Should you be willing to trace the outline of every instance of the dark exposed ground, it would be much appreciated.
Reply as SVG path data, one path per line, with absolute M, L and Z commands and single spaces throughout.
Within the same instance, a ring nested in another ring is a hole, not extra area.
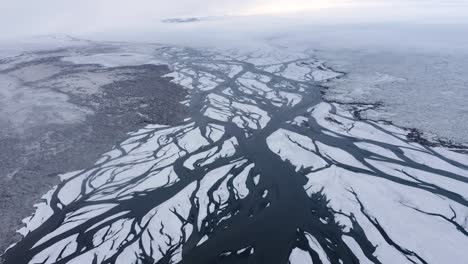
M 0 227 L 0 253 L 20 237 L 14 233 L 22 226 L 20 220 L 30 215 L 33 211 L 32 204 L 37 203 L 42 195 L 59 181 L 58 174 L 90 166 L 96 161 L 101 154 L 111 149 L 115 143 L 126 138 L 126 133 L 144 126 L 148 123 L 155 124 L 173 124 L 179 122 L 186 115 L 186 110 L 180 102 L 185 98 L 185 91 L 180 87 L 170 82 L 168 78 L 161 77 L 170 70 L 165 66 L 145 65 L 141 66 L 106 68 L 96 65 L 75 65 L 63 62 L 58 58 L 48 58 L 17 66 L 27 71 L 29 66 L 34 65 L 43 67 L 49 65 L 60 68 L 60 72 L 42 80 L 24 84 L 35 89 L 48 89 L 68 96 L 68 102 L 91 113 L 84 120 L 67 122 L 51 122 L 35 123 L 27 129 L 17 133 L 7 125 L 0 129 Z M 71 76 L 79 76 L 84 74 L 88 77 L 106 75 L 116 79 L 97 88 L 100 92 L 77 92 L 62 84 Z M 41 112 L 37 115 L 53 118 L 57 113 L 49 107 L 37 107 L 28 114 Z M 12 75 L 12 70 L 3 70 L 1 74 Z M 57 86 L 56 80 L 63 81 Z M 0 115 L 4 115 L 5 111 L 0 111 Z

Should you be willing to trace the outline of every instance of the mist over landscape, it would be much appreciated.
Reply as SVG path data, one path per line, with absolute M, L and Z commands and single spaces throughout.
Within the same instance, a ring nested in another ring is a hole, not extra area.
M 75 264 L 232 263 L 282 263 L 286 264 L 327 263 L 445 263 L 464 264 L 468 256 L 468 41 L 468 1 L 460 0 L 236 0 L 128 1 L 124 0 L 40 1 L 0 1 L 0 175 L 0 264 L 68 263 Z

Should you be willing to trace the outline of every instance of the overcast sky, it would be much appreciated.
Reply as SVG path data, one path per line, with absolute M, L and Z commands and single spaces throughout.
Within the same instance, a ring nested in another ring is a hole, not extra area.
M 355 17 L 362 19 L 368 17 L 380 18 L 381 14 L 372 11 L 362 15 L 356 6 L 377 5 L 383 4 L 389 7 L 384 9 L 387 18 L 397 17 L 408 10 L 400 3 L 411 3 L 413 11 L 421 9 L 421 20 L 430 20 L 424 17 L 429 2 L 433 5 L 432 12 L 444 13 L 445 17 L 453 18 L 457 15 L 452 11 L 437 7 L 438 3 L 453 4 L 467 3 L 468 0 L 349 0 L 174 0 L 170 1 L 164 0 L 25 0 L 0 0 L 0 38 L 13 38 L 18 36 L 60 33 L 71 34 L 103 31 L 130 31 L 140 28 L 150 29 L 158 26 L 160 19 L 178 17 L 207 16 L 242 15 L 273 14 L 283 13 L 302 12 L 313 10 L 326 10 L 331 7 L 354 6 Z M 319 15 L 324 21 L 342 18 L 343 14 L 330 14 L 325 11 Z M 463 12 L 459 12 L 458 16 L 468 16 Z M 411 12 L 409 16 L 414 16 L 415 12 Z M 393 4 L 399 2 L 399 6 Z
M 210 16 L 217 15 L 250 14 L 264 10 L 269 11 L 277 11 L 284 7 L 297 10 L 310 8 L 313 1 L 318 6 L 323 5 L 323 0 L 174 0 L 170 1 L 164 0 L 78 0 L 74 1 L 68 0 L 0 0 L 1 15 L 0 20 L 0 34 L 4 36 L 28 34 L 44 34 L 54 31 L 84 31 L 98 29 L 98 30 L 120 28 L 124 29 L 140 26 L 149 25 L 163 18 L 194 16 Z

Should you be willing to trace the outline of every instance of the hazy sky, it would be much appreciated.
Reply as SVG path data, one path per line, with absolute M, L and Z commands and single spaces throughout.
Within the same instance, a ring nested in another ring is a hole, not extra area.
M 129 27 L 144 25 L 149 25 L 163 18 L 187 16 L 204 16 L 260 13 L 265 12 L 274 12 L 280 10 L 287 10 L 291 11 L 305 9 L 315 6 L 323 6 L 326 1 L 320 0 L 175 0 L 171 1 L 163 0 L 79 0 L 75 1 L 67 0 L 0 0 L 1 13 L 0 20 L 0 35 L 5 35 L 28 34 L 28 33 L 39 34 L 55 31 L 81 31 L 110 28 Z
M 257 14 L 303 11 L 307 10 L 327 7 L 339 4 L 346 4 L 350 2 L 372 2 L 380 0 L 255 0 L 174 0 L 170 1 L 164 0 L 78 0 L 74 1 L 68 0 L 0 0 L 1 15 L 0 20 L 0 35 L 4 37 L 19 35 L 42 34 L 57 32 L 83 32 L 96 30 L 117 29 L 125 30 L 125 29 L 145 26 L 149 27 L 163 18 L 194 16 L 211 16 Z
M 424 9 L 430 3 L 466 3 L 468 0 L 317 0 L 175 0 L 169 1 L 163 0 L 26 0 L 0 0 L 1 15 L 0 20 L 0 38 L 13 38 L 17 36 L 60 33 L 75 34 L 100 31 L 129 31 L 140 28 L 150 29 L 156 26 L 162 18 L 201 16 L 246 15 L 287 13 L 321 9 L 325 11 L 328 7 L 362 5 L 389 5 L 384 9 L 388 17 L 398 17 L 406 8 L 401 6 L 401 3 L 411 3 L 413 7 Z M 323 20 L 339 18 L 342 15 L 334 15 L 322 11 Z M 372 12 L 365 14 L 355 14 L 361 18 L 371 16 L 379 18 L 380 14 Z M 451 11 L 435 8 L 436 12 L 446 12 L 448 17 L 452 17 Z M 399 7 L 393 4 L 399 2 Z

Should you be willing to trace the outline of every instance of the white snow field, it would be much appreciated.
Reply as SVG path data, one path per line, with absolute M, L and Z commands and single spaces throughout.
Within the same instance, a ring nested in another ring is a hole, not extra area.
M 155 57 L 168 63 L 173 71 L 167 78 L 187 89 L 189 95 L 184 102 L 191 110 L 189 118 L 175 126 L 149 125 L 129 135 L 128 139 L 117 144 L 91 167 L 61 175 L 62 182 L 47 193 L 32 216 L 23 220 L 25 225 L 19 232 L 25 237 L 5 253 L 6 263 L 70 263 L 238 263 L 245 260 L 251 263 L 439 263 L 463 263 L 468 257 L 468 154 L 465 148 L 425 145 L 408 139 L 409 131 L 383 121 L 371 121 L 357 117 L 345 103 L 330 103 L 321 98 L 322 85 L 343 75 L 325 66 L 324 62 L 306 53 L 301 55 L 278 49 L 274 51 L 275 56 L 255 50 L 230 50 L 196 49 L 168 46 L 156 49 L 147 48 L 154 57 L 134 56 L 131 65 L 152 62 Z M 112 44 L 117 51 L 95 55 L 63 58 L 78 64 L 99 63 L 110 67 L 129 63 L 119 50 L 118 44 Z

